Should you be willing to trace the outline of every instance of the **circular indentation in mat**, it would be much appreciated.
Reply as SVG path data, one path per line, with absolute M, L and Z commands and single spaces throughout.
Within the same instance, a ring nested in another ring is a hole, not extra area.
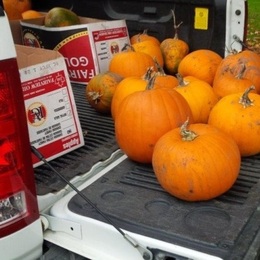
M 162 200 L 152 200 L 154 201 L 149 201 L 145 206 L 146 210 L 147 210 L 152 213 L 165 212 L 170 208 L 170 204 L 166 201 Z
M 185 224 L 193 230 L 196 231 L 201 231 L 211 233 L 219 232 L 225 230 L 230 224 L 231 219 L 229 215 L 223 210 L 218 208 L 212 207 L 201 207 L 194 210 L 187 214 L 184 220 Z
M 124 192 L 117 190 L 110 190 L 112 191 L 107 191 L 102 194 L 101 197 L 103 199 L 107 201 L 112 201 L 121 200 L 124 196 Z

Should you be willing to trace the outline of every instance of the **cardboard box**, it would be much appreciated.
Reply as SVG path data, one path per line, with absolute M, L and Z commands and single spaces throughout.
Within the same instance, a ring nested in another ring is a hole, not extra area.
M 93 76 L 99 73 L 108 71 L 109 63 L 114 54 L 120 51 L 125 45 L 125 44 L 130 42 L 127 28 L 125 20 L 103 21 L 97 19 L 80 17 L 81 21 L 80 25 L 50 28 L 44 26 L 44 18 L 41 18 L 21 21 L 22 31 L 22 38 L 23 44 L 27 46 L 38 47 L 59 51 L 65 58 L 68 71 L 71 82 L 78 83 L 86 85 Z
M 74 98 L 70 82 L 68 75 L 64 58 L 59 52 L 55 51 L 16 45 L 17 58 L 22 86 L 27 117 L 29 134 L 31 145 L 35 146 L 44 155 L 46 159 L 51 160 L 59 156 L 69 152 L 84 145 L 84 140 L 78 116 Z M 33 155 L 33 166 L 36 167 L 42 163 Z

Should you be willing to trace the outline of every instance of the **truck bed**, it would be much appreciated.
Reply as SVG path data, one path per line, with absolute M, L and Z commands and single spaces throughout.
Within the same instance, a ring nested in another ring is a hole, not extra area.
M 259 255 L 260 241 L 260 154 L 252 157 L 243 158 L 238 179 L 231 189 L 225 194 L 215 199 L 204 202 L 185 202 L 170 195 L 163 190 L 157 181 L 151 165 L 133 162 L 127 158 L 103 176 L 82 191 L 89 199 L 119 226 L 124 229 L 143 236 L 178 245 L 217 256 L 224 259 L 258 259 Z M 114 135 L 114 127 L 112 118 L 98 113 L 89 106 L 85 98 L 85 87 L 77 85 L 72 85 L 80 120 L 85 137 L 85 146 L 52 161 L 51 164 L 69 179 L 88 171 L 95 163 L 106 160 L 118 149 Z M 37 190 L 39 195 L 57 191 L 65 186 L 45 165 L 35 168 L 35 174 L 37 182 Z M 68 210 L 80 216 L 94 219 L 101 222 L 105 221 L 101 215 L 75 194 L 68 203 Z

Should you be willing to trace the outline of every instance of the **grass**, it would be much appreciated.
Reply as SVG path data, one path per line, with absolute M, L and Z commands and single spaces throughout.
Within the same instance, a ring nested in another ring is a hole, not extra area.
M 260 13 L 260 9 L 259 0 L 247 0 L 248 2 L 248 26 L 247 43 L 248 45 L 253 47 L 254 48 L 260 53 L 260 21 L 259 17 Z

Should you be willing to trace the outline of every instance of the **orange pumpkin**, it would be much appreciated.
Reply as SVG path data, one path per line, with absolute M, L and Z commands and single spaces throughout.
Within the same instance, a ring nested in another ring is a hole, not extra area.
M 168 74 L 174 75 L 178 70 L 178 67 L 181 60 L 187 55 L 189 51 L 189 47 L 187 43 L 179 38 L 177 31 L 181 24 L 177 25 L 176 24 L 174 11 L 172 11 L 174 24 L 175 32 L 175 34 L 173 38 L 167 38 L 162 41 L 160 45 L 161 51 L 164 59 L 164 63 L 167 75 Z
M 229 74 L 230 73 L 221 74 L 217 77 L 215 77 L 213 84 L 213 90 L 216 95 L 217 95 L 219 99 L 226 95 L 236 93 L 243 92 L 247 89 L 253 84 L 251 80 L 244 77 L 244 74 L 246 70 L 246 66 L 243 64 L 241 64 L 241 68 L 237 75 Z M 252 92 L 256 92 L 256 90 L 252 90 Z
M 132 47 L 128 46 L 129 48 L 121 52 L 115 54 L 110 61 L 109 66 L 109 71 L 116 73 L 124 77 L 136 76 L 139 77 L 143 76 L 146 72 L 148 68 L 153 67 L 155 67 L 155 63 L 153 58 L 149 55 L 145 53 L 139 52 L 134 51 Z
M 160 46 L 152 41 L 148 40 L 140 42 L 139 42 L 132 44 L 133 49 L 138 52 L 142 52 L 147 54 L 151 56 L 154 59 L 162 66 L 164 65 L 164 61 L 163 56 L 161 51 Z
M 197 79 L 193 77 L 189 76 L 183 78 L 180 74 L 176 74 L 179 79 L 179 84 L 174 89 L 181 94 L 185 98 L 189 105 L 191 109 L 194 121 L 194 123 L 207 123 L 209 114 L 211 110 L 218 101 L 217 97 L 212 88 L 207 82 Z
M 146 90 L 135 92 L 127 96 L 121 103 L 115 121 L 115 135 L 119 146 L 130 159 L 142 163 L 151 163 L 154 145 L 161 136 L 170 130 L 181 125 L 184 120 L 188 117 L 193 118 L 189 107 L 186 101 L 177 91 L 173 90 L 170 91 L 165 88 L 150 89 L 151 81 L 149 82 Z
M 240 169 L 241 159 L 238 147 L 234 140 L 228 135 L 216 128 L 206 124 L 192 124 L 187 127 L 187 121 L 180 128 L 176 128 L 168 132 L 159 139 L 154 148 L 152 163 L 155 174 L 162 188 L 172 195 L 180 199 L 188 201 L 203 201 L 212 199 L 219 196 L 229 190 L 237 179 Z
M 201 50 L 196 50 L 190 53 L 183 58 L 179 65 L 178 69 L 178 73 L 180 73 L 183 77 L 188 76 L 193 76 L 201 80 L 203 80 L 210 84 L 212 86 L 216 71 L 219 65 L 222 60 L 222 57 L 214 51 L 205 49 L 199 49 Z
M 260 95 L 249 92 L 255 87 L 251 87 L 243 93 L 236 93 L 225 96 L 221 99 L 218 102 L 213 108 L 210 113 L 208 123 L 209 124 L 219 128 L 220 129 L 231 136 L 236 142 L 240 150 L 241 156 L 249 156 L 257 154 L 260 152 Z
M 114 93 L 116 88 L 118 84 L 123 78 L 119 75 L 115 73 L 111 72 L 106 72 L 104 73 L 100 73 L 96 75 L 91 79 L 86 87 L 86 97 L 90 105 L 97 111 L 101 113 L 107 114 L 111 112 L 111 104 Z
M 244 50 L 244 51 L 237 53 L 233 53 L 227 56 L 222 60 L 217 69 L 215 74 L 215 78 L 214 81 L 219 79 L 218 78 L 224 75 L 230 75 L 234 77 L 238 75 L 241 70 L 241 66 L 243 65 L 245 66 L 245 70 L 243 74 L 243 78 L 246 79 L 251 80 L 256 89 L 256 92 L 260 94 L 260 55 L 252 51 L 248 50 Z
M 171 89 L 175 87 L 179 84 L 178 80 L 175 76 L 167 74 L 165 72 L 162 66 L 156 61 L 155 60 L 157 72 L 154 72 L 153 75 L 156 76 L 155 79 L 155 88 L 159 87 L 163 87 Z
M 136 77 L 136 76 L 124 78 L 117 86 L 117 87 L 114 93 L 111 105 L 111 114 L 114 121 L 119 110 L 119 107 L 123 99 L 129 95 L 137 91 L 141 91 L 145 90 L 146 87 L 151 75 L 151 69 L 148 69 L 146 74 L 142 77 Z
M 4 8 L 9 20 L 22 19 L 22 13 L 26 11 L 31 9 L 31 1 L 29 0 L 3 0 L 3 4 Z
M 160 46 L 160 41 L 154 36 L 148 34 L 148 30 L 145 30 L 141 33 L 136 34 L 132 36 L 131 35 L 130 42 L 132 45 L 136 43 L 148 40 L 151 41 L 159 46 Z

